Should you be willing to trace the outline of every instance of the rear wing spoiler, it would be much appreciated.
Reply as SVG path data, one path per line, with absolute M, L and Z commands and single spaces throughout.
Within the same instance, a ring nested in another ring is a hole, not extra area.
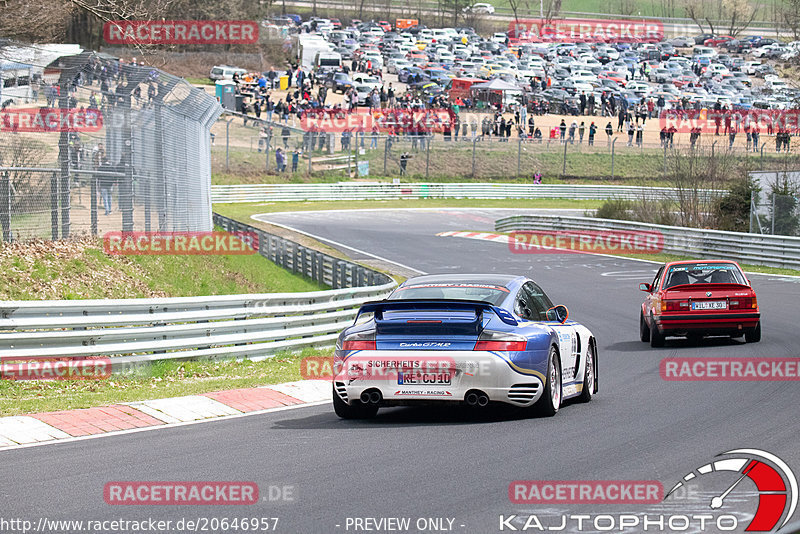
M 435 310 L 470 311 L 479 312 L 490 311 L 496 314 L 502 322 L 512 326 L 517 326 L 518 322 L 510 312 L 486 302 L 479 301 L 444 299 L 419 299 L 415 300 L 387 300 L 366 302 L 360 307 L 356 319 L 362 314 L 371 312 L 375 314 L 376 320 L 379 321 L 383 319 L 383 312 L 390 311 Z

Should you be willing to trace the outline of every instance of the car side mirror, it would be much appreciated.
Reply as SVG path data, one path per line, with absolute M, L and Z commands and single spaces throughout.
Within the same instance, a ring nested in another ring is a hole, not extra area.
M 562 324 L 565 323 L 569 316 L 569 313 L 567 307 L 563 305 L 558 305 L 554 307 L 547 310 L 546 313 L 547 320 L 552 321 L 556 321 Z
M 648 283 L 640 283 L 639 285 L 639 289 L 642 291 L 648 292 L 652 292 L 652 286 Z

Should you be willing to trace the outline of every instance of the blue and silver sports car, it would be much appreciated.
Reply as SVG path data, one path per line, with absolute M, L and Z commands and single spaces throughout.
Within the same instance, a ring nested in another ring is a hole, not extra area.
M 596 341 L 588 328 L 568 319 L 567 307 L 555 306 L 536 283 L 523 276 L 493 275 L 427 275 L 406 280 L 387 299 L 363 304 L 352 326 L 345 329 L 338 338 L 334 359 L 333 402 L 336 414 L 343 418 L 365 418 L 374 416 L 380 407 L 429 403 L 455 403 L 481 407 L 493 402 L 524 407 L 551 417 L 558 411 L 564 399 L 575 397 L 588 402 L 598 390 Z

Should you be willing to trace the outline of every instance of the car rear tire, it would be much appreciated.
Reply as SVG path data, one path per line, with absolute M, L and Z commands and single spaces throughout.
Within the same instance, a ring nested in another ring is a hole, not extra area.
M 547 373 L 547 378 L 543 394 L 539 400 L 534 406 L 536 413 L 543 416 L 550 417 L 554 416 L 558 411 L 560 407 L 562 398 L 562 386 L 560 360 L 558 353 L 555 347 L 551 347 Z
M 343 419 L 366 419 L 374 417 L 378 411 L 378 405 L 366 405 L 359 400 L 355 400 L 351 406 L 344 402 L 334 390 L 333 393 L 333 404 L 336 415 Z
M 644 316 L 643 312 L 640 312 L 640 340 L 643 342 L 650 342 L 650 329 L 647 324 Z
M 650 328 L 650 346 L 656 348 L 664 346 L 665 337 L 663 333 L 659 329 L 655 322 L 651 320 L 652 324 Z
M 755 327 L 751 329 L 745 330 L 745 341 L 748 343 L 760 342 L 761 338 L 761 325 L 760 320 Z
M 587 350 L 586 365 L 584 376 L 582 392 L 578 399 L 581 402 L 587 402 L 591 401 L 595 390 L 595 375 L 596 361 L 594 344 L 590 342 Z

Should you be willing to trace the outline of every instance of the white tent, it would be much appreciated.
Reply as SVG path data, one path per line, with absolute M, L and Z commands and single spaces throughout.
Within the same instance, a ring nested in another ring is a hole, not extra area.
M 473 85 L 470 89 L 476 100 L 489 102 L 493 104 L 500 104 L 504 105 L 518 101 L 519 97 L 523 94 L 523 90 L 518 86 L 497 78 L 487 82 Z

